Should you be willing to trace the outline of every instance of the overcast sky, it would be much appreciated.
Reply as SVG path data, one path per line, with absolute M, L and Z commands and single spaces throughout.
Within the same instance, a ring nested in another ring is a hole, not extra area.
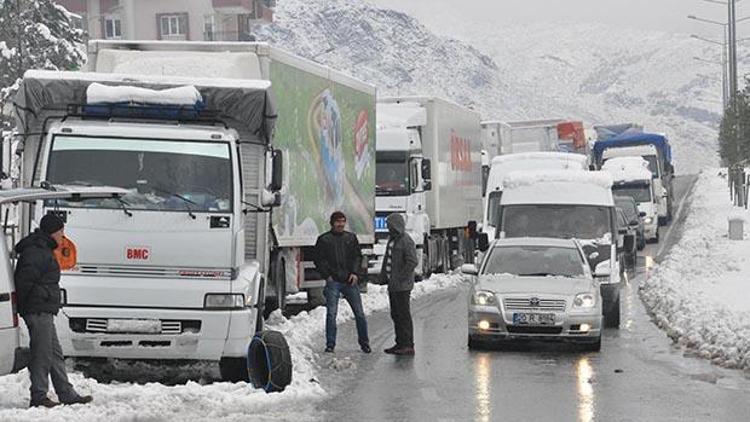
M 698 0 L 368 0 L 376 4 L 408 12 L 432 27 L 448 23 L 452 17 L 459 16 L 484 21 L 497 21 L 501 23 L 521 23 L 545 21 L 580 23 L 592 22 L 674 32 L 687 33 L 697 32 L 706 36 L 715 35 L 718 39 L 721 35 L 721 28 L 688 20 L 686 16 L 690 14 L 724 22 L 727 18 L 727 7 Z M 738 18 L 750 15 L 750 1 L 737 3 L 737 14 Z M 750 21 L 739 24 L 738 37 L 750 36 Z

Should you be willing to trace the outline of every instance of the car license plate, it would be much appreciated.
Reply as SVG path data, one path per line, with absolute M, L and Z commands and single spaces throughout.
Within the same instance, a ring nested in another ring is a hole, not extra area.
M 555 314 L 551 313 L 513 313 L 513 323 L 517 325 L 553 325 L 555 321 Z

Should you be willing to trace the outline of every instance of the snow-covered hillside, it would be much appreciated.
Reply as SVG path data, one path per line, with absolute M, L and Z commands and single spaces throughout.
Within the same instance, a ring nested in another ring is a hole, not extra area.
M 437 35 L 409 15 L 353 0 L 285 0 L 278 2 L 276 23 L 261 30 L 260 36 L 298 54 L 332 66 L 379 86 L 381 94 L 432 94 L 446 97 L 479 110 L 486 118 L 513 119 L 552 117 L 582 118 L 588 123 L 632 121 L 642 122 L 648 129 L 665 132 L 673 139 L 678 172 L 692 172 L 717 163 L 716 150 L 717 127 L 720 116 L 720 74 L 716 68 L 693 60 L 694 55 L 714 56 L 717 51 L 685 36 L 631 29 L 614 29 L 598 25 L 498 27 L 463 23 L 461 37 L 470 43 Z

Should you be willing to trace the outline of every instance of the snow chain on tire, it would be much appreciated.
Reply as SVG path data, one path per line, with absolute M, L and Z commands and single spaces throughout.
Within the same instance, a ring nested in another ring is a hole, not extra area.
M 268 393 L 273 392 L 282 392 L 292 381 L 292 362 L 288 344 L 282 334 L 276 331 L 264 331 L 256 334 L 248 347 L 247 363 L 249 378 L 255 388 L 261 388 Z

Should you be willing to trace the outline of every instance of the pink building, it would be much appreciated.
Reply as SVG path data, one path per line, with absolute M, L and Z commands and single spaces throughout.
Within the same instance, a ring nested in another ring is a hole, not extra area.
M 273 21 L 273 9 L 276 0 L 56 0 L 71 12 L 80 16 L 80 27 L 85 30 L 92 39 L 166 40 L 230 41 L 246 41 L 253 40 L 253 26 Z

